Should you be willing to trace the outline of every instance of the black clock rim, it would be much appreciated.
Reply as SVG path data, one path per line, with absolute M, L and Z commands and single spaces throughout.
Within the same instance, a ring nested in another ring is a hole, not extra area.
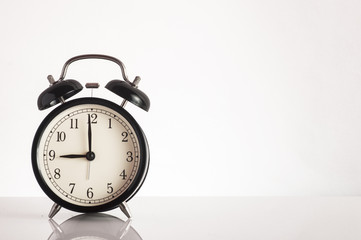
M 86 97 L 73 100 L 62 104 L 47 115 L 38 128 L 34 137 L 32 147 L 32 166 L 35 177 L 38 183 L 46 195 L 53 201 L 63 207 L 70 210 L 83 213 L 92 212 L 99 212 L 108 211 L 118 207 L 122 202 L 129 201 L 137 192 L 141 187 L 147 175 L 149 164 L 149 149 L 146 137 L 142 129 L 136 121 L 125 109 L 114 103 L 104 99 L 98 98 L 88 98 Z M 101 205 L 95 206 L 80 206 L 66 201 L 58 196 L 50 189 L 41 175 L 37 161 L 37 152 L 40 139 L 46 127 L 52 119 L 65 110 L 76 105 L 82 105 L 84 104 L 99 104 L 108 107 L 122 115 L 130 124 L 133 128 L 139 142 L 139 149 L 140 153 L 139 168 L 132 182 L 125 192 L 111 201 Z

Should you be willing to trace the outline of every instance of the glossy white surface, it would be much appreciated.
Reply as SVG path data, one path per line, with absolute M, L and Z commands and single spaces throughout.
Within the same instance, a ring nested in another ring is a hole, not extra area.
M 48 222 L 47 214 L 53 202 L 45 198 L 0 198 L 0 239 L 75 239 L 112 239 L 118 239 L 123 235 L 123 239 L 145 239 L 149 240 L 162 239 L 252 239 L 256 240 L 273 239 L 325 239 L 330 240 L 361 239 L 361 197 L 178 197 L 136 197 L 129 204 L 133 214 L 133 219 L 130 226 L 127 225 L 126 219 L 118 209 L 103 214 L 87 215 L 86 216 L 63 209 L 55 216 L 52 223 Z

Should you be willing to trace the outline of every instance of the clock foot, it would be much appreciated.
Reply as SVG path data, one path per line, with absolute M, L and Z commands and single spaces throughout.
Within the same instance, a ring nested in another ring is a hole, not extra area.
M 61 208 L 61 206 L 55 203 L 54 204 L 51 209 L 48 216 L 49 218 L 53 218 L 59 211 Z
M 122 202 L 119 206 L 121 210 L 128 218 L 132 218 L 129 208 L 126 202 Z

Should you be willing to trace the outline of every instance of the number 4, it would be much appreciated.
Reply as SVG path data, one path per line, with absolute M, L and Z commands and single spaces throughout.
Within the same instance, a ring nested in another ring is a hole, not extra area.
M 125 180 L 127 176 L 125 172 L 125 168 L 121 173 L 120 176 L 121 176 L 123 180 Z

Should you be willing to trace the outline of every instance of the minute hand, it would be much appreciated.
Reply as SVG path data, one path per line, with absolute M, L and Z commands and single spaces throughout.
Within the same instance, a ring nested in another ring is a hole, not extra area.
M 91 122 L 91 118 L 89 113 L 88 116 L 88 149 L 90 154 L 92 151 L 92 135 Z
M 86 158 L 86 155 L 82 154 L 69 154 L 67 155 L 62 155 L 59 157 L 66 158 Z

